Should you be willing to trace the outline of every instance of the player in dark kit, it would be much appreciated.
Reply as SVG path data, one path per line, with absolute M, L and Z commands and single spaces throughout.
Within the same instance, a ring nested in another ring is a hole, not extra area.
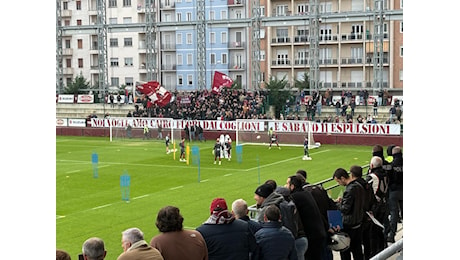
M 169 133 L 165 138 L 166 152 L 168 155 L 170 152 L 169 146 L 170 144 L 170 140 Z
M 228 161 L 232 160 L 231 159 L 231 151 L 232 147 L 231 140 L 227 140 L 227 142 L 225 144 L 228 156 Z
M 185 155 L 185 137 L 183 137 L 180 143 L 180 148 L 181 150 L 180 153 L 181 151 L 180 156 L 180 162 L 186 162 Z
M 222 146 L 220 142 L 220 140 L 218 137 L 214 146 L 213 152 L 214 156 L 214 163 L 215 165 L 218 157 L 219 160 L 219 165 L 221 165 L 221 150 Z
M 313 159 L 309 156 L 308 143 L 308 136 L 305 136 L 304 143 L 304 155 L 302 159 L 305 160 L 309 160 Z
M 273 143 L 277 143 L 276 144 L 279 149 L 281 149 L 278 143 L 278 135 L 273 131 L 270 137 L 270 142 L 269 149 L 271 149 Z

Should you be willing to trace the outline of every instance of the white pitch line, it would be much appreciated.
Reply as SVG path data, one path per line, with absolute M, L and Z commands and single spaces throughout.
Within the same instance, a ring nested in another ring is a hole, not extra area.
M 208 179 L 204 179 L 206 180 L 202 180 L 199 182 L 206 182 L 210 180 Z
M 231 176 L 233 174 L 225 174 L 224 177 Z
M 179 186 L 171 188 L 168 190 L 173 190 L 183 188 L 183 186 Z
M 301 157 L 303 156 L 298 156 L 300 157 L 296 157 L 280 161 L 278 161 L 273 163 L 262 165 L 258 167 L 255 167 L 244 170 L 245 171 L 251 171 L 259 168 L 263 168 L 274 165 L 281 163 L 288 162 L 286 161 L 296 160 L 300 158 Z M 316 154 L 329 151 L 331 150 L 322 150 L 324 151 L 320 151 L 315 153 L 309 153 L 312 154 Z
M 56 218 L 57 219 L 65 218 L 66 216 L 57 215 Z
M 66 172 L 66 174 L 79 172 L 82 170 L 73 170 L 75 171 L 70 171 Z
M 144 195 L 132 198 L 134 200 L 146 197 L 150 196 L 148 195 L 150 194 L 145 194 L 147 195 Z
M 92 208 L 91 210 L 94 210 L 106 207 L 113 205 L 111 204 L 108 204 L 104 205 Z

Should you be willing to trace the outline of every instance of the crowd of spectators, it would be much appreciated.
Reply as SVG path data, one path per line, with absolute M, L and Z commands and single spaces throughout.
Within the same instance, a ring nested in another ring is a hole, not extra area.
M 219 119 L 229 121 L 240 119 L 269 119 L 265 110 L 266 94 L 262 91 L 257 91 L 251 92 L 244 90 L 234 90 L 222 91 L 220 95 L 216 95 L 206 90 L 202 91 L 196 91 L 185 94 L 174 92 L 175 100 L 165 107 L 161 107 L 153 103 L 146 97 L 140 97 L 135 105 L 135 110 L 126 116 L 139 117 L 147 117 L 166 118 L 195 120 L 214 120 Z
M 224 90 L 218 95 L 212 93 L 207 90 L 184 93 L 174 92 L 174 99 L 169 105 L 162 107 L 151 102 L 149 98 L 145 96 L 139 97 L 134 106 L 134 110 L 127 113 L 126 117 L 143 117 L 166 118 L 194 120 L 217 120 L 230 121 L 238 119 L 274 119 L 271 114 L 267 113 L 268 105 L 268 91 Z M 398 124 L 402 122 L 402 101 L 396 100 L 383 118 L 378 116 L 378 106 L 389 106 L 392 98 L 387 90 L 379 92 L 376 101 L 372 104 L 368 114 L 355 114 L 355 109 L 359 106 L 368 105 L 369 92 L 365 89 L 359 90 L 354 93 L 350 90 L 342 91 L 340 100 L 333 100 L 332 90 L 328 89 L 323 92 L 315 91 L 309 97 L 305 91 L 298 91 L 288 98 L 279 116 L 275 116 L 276 119 L 285 120 L 306 120 L 327 123 L 375 123 Z M 335 114 L 322 115 L 323 106 L 330 107 L 335 107 Z

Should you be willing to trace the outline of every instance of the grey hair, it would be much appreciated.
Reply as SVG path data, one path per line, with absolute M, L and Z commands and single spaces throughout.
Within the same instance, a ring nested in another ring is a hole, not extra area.
M 242 217 L 247 215 L 248 206 L 246 201 L 242 199 L 236 199 L 232 204 L 232 210 L 237 217 Z
M 144 235 L 142 231 L 138 228 L 129 228 L 122 232 L 122 236 L 124 240 L 128 241 L 131 243 L 135 243 L 139 241 L 144 240 Z
M 105 249 L 104 242 L 103 240 L 97 237 L 93 237 L 88 239 L 83 243 L 82 249 L 82 253 L 87 256 L 90 260 L 102 259 L 105 253 Z
M 371 163 L 370 163 L 372 167 L 373 168 L 382 167 L 383 162 L 381 158 L 378 156 L 373 156 L 371 160 Z

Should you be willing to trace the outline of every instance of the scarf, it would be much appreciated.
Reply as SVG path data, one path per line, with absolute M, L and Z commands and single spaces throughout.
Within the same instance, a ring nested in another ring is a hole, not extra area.
M 227 210 L 223 210 L 219 211 L 213 211 L 209 218 L 203 223 L 205 224 L 227 224 L 232 223 L 235 219 L 233 215 Z

